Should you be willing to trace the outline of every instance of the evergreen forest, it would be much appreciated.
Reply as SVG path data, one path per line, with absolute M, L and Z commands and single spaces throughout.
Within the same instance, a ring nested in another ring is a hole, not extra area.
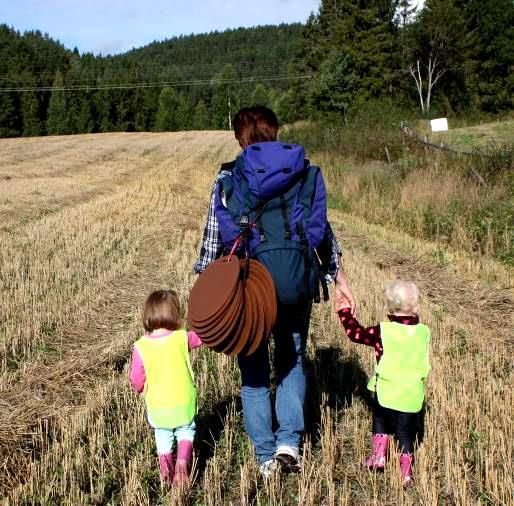
M 175 37 L 113 56 L 93 55 L 66 48 L 47 34 L 36 31 L 21 33 L 6 25 L 0 25 L 0 137 L 30 136 L 122 131 L 166 131 L 196 129 L 229 129 L 232 115 L 242 106 L 258 103 L 273 107 L 282 122 L 292 122 L 303 119 L 337 118 L 344 120 L 365 103 L 388 103 L 422 117 L 503 113 L 514 109 L 514 2 L 510 0 L 427 0 L 421 10 L 410 0 L 322 0 L 318 11 L 303 24 L 242 28 L 206 34 Z

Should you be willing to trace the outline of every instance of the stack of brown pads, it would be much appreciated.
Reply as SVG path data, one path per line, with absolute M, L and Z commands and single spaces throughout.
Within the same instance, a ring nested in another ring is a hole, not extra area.
M 268 338 L 275 323 L 277 314 L 276 292 L 272 277 L 264 266 L 255 260 L 240 260 L 235 257 L 223 257 L 210 264 L 198 278 L 191 291 L 188 308 L 188 318 L 189 328 L 197 333 L 205 345 L 216 351 L 233 356 L 240 354 L 247 356 L 255 352 L 263 340 Z

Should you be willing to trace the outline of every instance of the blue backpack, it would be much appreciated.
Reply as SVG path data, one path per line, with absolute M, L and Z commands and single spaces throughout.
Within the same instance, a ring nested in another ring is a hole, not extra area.
M 233 250 L 239 255 L 247 254 L 266 266 L 274 280 L 279 302 L 288 304 L 320 300 L 319 285 L 322 281 L 324 300 L 329 298 L 316 249 L 324 238 L 327 226 L 326 192 L 322 175 L 319 167 L 311 166 L 304 156 L 303 146 L 278 142 L 263 142 L 249 145 L 235 161 L 221 168 L 230 173 L 219 180 L 215 197 L 215 211 L 223 241 L 227 250 Z

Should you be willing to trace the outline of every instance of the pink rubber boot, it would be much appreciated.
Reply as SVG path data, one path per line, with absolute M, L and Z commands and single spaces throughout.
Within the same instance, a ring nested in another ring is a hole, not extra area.
M 171 486 L 174 478 L 174 459 L 172 451 L 167 453 L 158 455 L 159 459 L 159 466 L 160 470 L 161 482 L 163 488 L 167 488 Z
M 372 438 L 372 454 L 366 459 L 364 463 L 369 469 L 383 471 L 385 466 L 385 462 L 388 445 L 388 434 L 374 434 Z
M 413 458 L 413 454 L 401 454 L 399 459 L 400 461 L 400 467 L 403 480 L 403 488 L 408 487 L 412 483 L 413 477 L 412 468 Z
M 188 440 L 180 440 L 177 444 L 177 457 L 175 469 L 175 476 L 173 482 L 174 485 L 187 485 L 189 482 L 189 470 L 192 457 L 193 442 Z

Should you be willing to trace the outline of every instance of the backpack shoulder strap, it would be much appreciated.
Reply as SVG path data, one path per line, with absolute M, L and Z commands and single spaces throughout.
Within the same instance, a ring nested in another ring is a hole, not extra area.
M 222 164 L 220 168 L 219 173 L 223 172 L 223 171 L 232 173 L 236 163 L 236 161 L 234 160 L 230 162 L 222 163 Z

